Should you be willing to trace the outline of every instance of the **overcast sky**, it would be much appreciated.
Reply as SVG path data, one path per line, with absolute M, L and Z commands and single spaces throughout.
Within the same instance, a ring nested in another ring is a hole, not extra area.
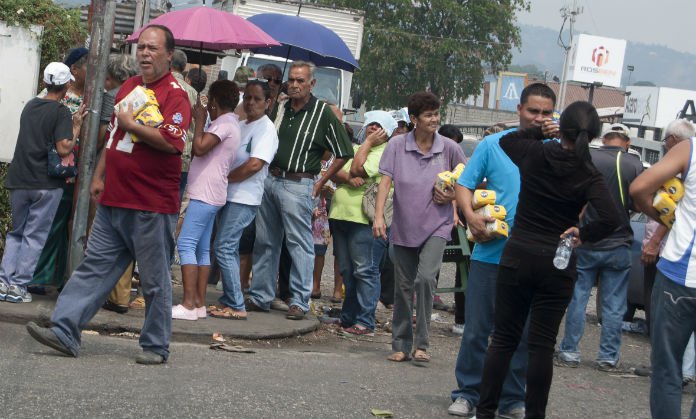
M 580 32 L 594 35 L 625 39 L 629 41 L 663 45 L 682 52 L 696 54 L 696 0 L 576 0 L 576 5 L 584 8 L 583 13 L 577 17 L 575 28 Z M 562 22 L 559 11 L 563 5 L 572 4 L 574 0 L 531 0 L 531 12 L 518 13 L 519 23 L 546 27 L 559 30 Z

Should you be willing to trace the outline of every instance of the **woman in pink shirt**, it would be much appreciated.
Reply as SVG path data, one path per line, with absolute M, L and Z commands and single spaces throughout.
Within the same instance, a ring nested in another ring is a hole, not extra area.
M 241 136 L 238 118 L 233 112 L 239 100 L 239 89 L 233 81 L 221 80 L 210 85 L 208 105 L 204 108 L 199 101 L 194 110 L 195 133 L 192 142 L 192 150 L 193 158 L 189 170 L 187 191 L 190 201 L 177 243 L 180 258 L 184 292 L 182 303 L 172 308 L 172 319 L 195 320 L 206 317 L 205 298 L 207 283 L 210 270 L 210 243 L 215 216 L 226 202 L 229 170 L 240 144 Z M 212 121 L 204 132 L 203 126 L 208 115 Z

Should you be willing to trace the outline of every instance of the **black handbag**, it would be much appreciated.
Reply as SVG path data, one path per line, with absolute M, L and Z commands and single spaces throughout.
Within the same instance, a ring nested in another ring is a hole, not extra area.
M 78 172 L 77 159 L 77 155 L 74 149 L 66 156 L 62 158 L 58 153 L 54 142 L 48 148 L 48 176 L 56 178 L 72 178 L 77 176 Z

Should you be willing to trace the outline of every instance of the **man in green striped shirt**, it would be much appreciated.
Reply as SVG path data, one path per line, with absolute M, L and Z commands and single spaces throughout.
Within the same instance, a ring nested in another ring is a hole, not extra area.
M 279 259 L 283 236 L 293 262 L 290 273 L 289 288 L 291 295 L 287 319 L 301 320 L 309 309 L 308 305 L 312 287 L 314 256 L 311 221 L 315 197 L 329 178 L 339 170 L 347 160 L 353 157 L 352 145 L 343 125 L 333 113 L 328 104 L 316 98 L 310 93 L 316 82 L 313 63 L 295 61 L 290 68 L 288 80 L 288 101 L 285 105 L 283 117 L 278 129 L 279 145 L 277 153 L 269 169 L 269 175 L 265 181 L 263 198 L 256 220 L 256 237 L 253 255 L 253 279 L 246 305 L 247 311 L 268 311 L 275 294 Z M 336 157 L 334 163 L 315 183 L 315 177 L 320 173 L 322 161 L 332 154 Z

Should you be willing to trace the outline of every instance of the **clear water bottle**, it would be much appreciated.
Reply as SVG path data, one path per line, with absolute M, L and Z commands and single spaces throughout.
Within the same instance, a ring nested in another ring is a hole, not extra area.
M 555 256 L 553 260 L 553 263 L 556 268 L 560 270 L 566 269 L 569 263 L 572 252 L 573 251 L 572 244 L 573 235 L 569 234 L 561 239 L 556 250 Z

